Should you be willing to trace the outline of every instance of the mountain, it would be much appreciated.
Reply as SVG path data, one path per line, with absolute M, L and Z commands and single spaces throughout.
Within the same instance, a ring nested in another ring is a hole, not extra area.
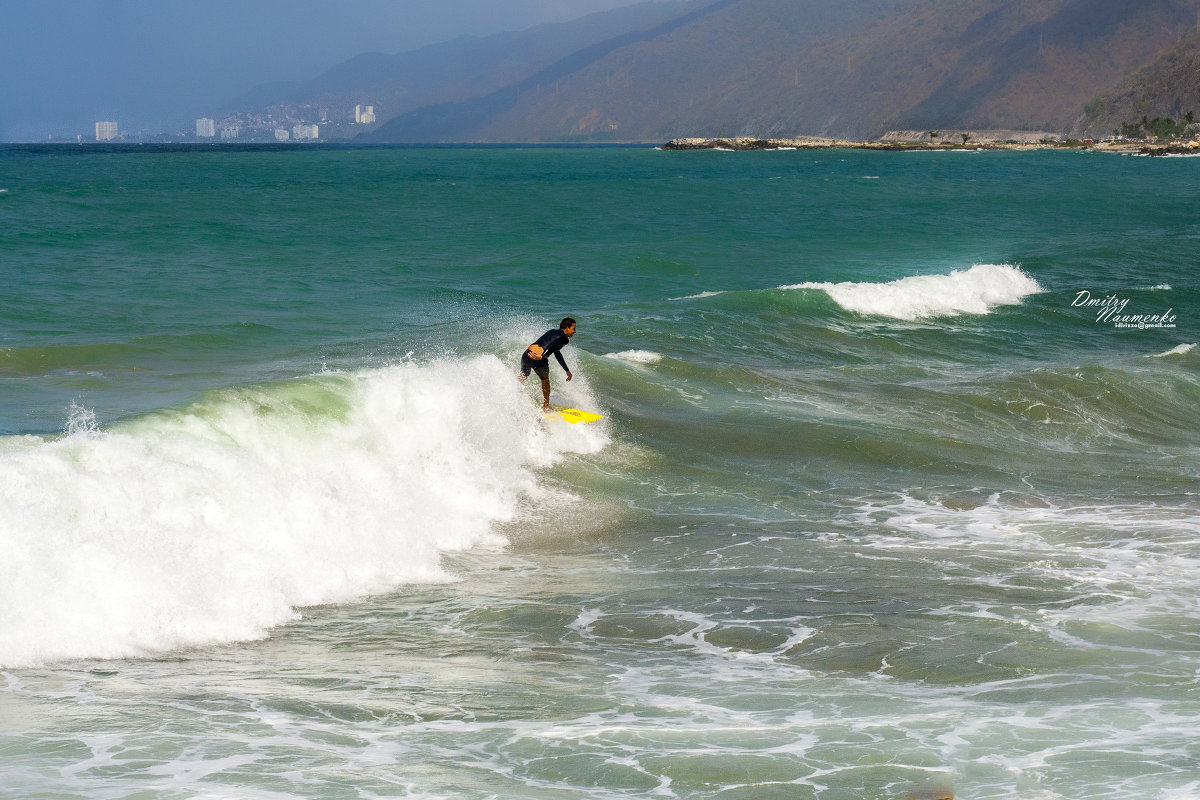
M 364 139 L 368 141 L 418 141 L 663 140 L 681 136 L 774 136 L 808 134 L 867 139 L 889 129 L 952 128 L 1005 128 L 1085 132 L 1102 126 L 1089 103 L 1099 97 L 1136 94 L 1145 82 L 1177 80 L 1166 59 L 1197 29 L 1200 0 L 806 0 L 709 0 L 672 7 L 672 13 L 565 52 L 544 50 L 539 61 L 477 83 L 463 82 L 457 97 L 446 91 L 423 107 L 414 103 Z
M 465 37 L 400 54 L 368 53 L 349 59 L 310 81 L 270 84 L 259 87 L 225 105 L 226 115 L 282 106 L 326 107 L 332 119 L 344 120 L 352 117 L 355 104 L 373 105 L 379 119 L 391 118 L 430 104 L 463 101 L 519 82 L 537 71 L 594 44 L 633 31 L 653 27 L 690 9 L 688 1 L 648 2 L 594 14 L 569 22 L 541 25 L 525 31 L 481 37 Z
M 1107 134 L 1119 129 L 1122 125 L 1143 119 L 1172 118 L 1179 120 L 1191 114 L 1190 120 L 1200 118 L 1200 30 L 1185 36 L 1176 47 L 1170 49 L 1151 64 L 1139 70 L 1113 90 L 1102 94 L 1089 103 L 1081 128 L 1100 135 Z

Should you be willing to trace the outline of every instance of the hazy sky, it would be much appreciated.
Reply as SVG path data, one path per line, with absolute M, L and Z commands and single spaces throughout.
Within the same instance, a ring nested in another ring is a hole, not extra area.
M 468 34 L 486 34 L 579 17 L 592 12 L 633 4 L 636 0 L 0 0 L 0 141 L 39 141 L 52 135 L 92 134 L 94 120 L 117 120 L 122 130 L 168 131 L 206 113 L 206 109 L 265 82 L 311 79 L 340 61 L 364 52 L 398 52 Z

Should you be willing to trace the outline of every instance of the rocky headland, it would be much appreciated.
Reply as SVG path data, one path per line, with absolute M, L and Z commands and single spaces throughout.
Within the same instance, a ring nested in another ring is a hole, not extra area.
M 1082 149 L 1154 156 L 1169 155 L 1200 154 L 1200 139 L 1189 141 L 1160 141 L 1071 139 L 1055 133 L 1020 131 L 983 131 L 979 132 L 947 130 L 943 131 L 891 131 L 878 139 L 863 141 L 817 137 L 773 138 L 740 137 L 676 138 L 661 146 L 665 150 L 806 150 L 839 148 L 896 151 L 923 150 L 1011 150 Z

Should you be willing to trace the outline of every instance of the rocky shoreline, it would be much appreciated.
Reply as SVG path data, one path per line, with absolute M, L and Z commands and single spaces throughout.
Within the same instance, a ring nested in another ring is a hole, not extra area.
M 960 141 L 931 138 L 919 139 L 882 138 L 874 141 L 860 141 L 815 137 L 787 138 L 723 137 L 711 138 L 675 138 L 660 147 L 665 150 L 808 150 L 842 148 L 890 151 L 950 150 L 1039 150 L 1062 149 L 1092 150 L 1152 156 L 1177 155 L 1200 155 L 1200 139 L 1189 142 L 1149 142 L 1126 140 L 1107 140 L 1101 141 L 1048 138 L 1032 141 L 1013 139 L 974 138 L 969 135 Z

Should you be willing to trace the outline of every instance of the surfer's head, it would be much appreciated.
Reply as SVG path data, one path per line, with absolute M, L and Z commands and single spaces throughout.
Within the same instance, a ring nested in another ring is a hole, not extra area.
M 564 317 L 560 323 L 560 328 L 569 338 L 574 335 L 576 327 L 576 320 L 570 317 Z

